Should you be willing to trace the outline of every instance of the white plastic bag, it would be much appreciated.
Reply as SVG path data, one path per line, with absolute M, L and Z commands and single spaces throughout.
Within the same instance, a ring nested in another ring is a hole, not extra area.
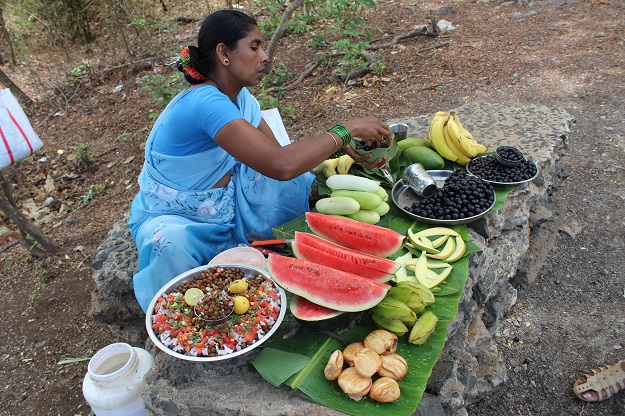
M 31 155 L 44 145 L 33 129 L 25 113 L 8 88 L 0 91 L 0 169 L 5 168 Z

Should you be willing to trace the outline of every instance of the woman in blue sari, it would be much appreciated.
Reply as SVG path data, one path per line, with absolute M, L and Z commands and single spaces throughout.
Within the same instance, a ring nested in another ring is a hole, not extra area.
M 177 67 L 191 85 L 173 99 L 156 121 L 146 143 L 144 167 L 139 177 L 140 190 L 132 202 L 129 225 L 139 253 L 139 271 L 133 278 L 135 295 L 144 312 L 159 289 L 178 274 L 207 263 L 219 252 L 247 242 L 249 234 L 272 237 L 272 228 L 304 214 L 308 209 L 308 198 L 314 177 L 310 171 L 327 158 L 345 151 L 362 164 L 368 156 L 359 156 L 349 145 L 352 135 L 380 147 L 383 141 L 391 142 L 392 136 L 387 124 L 373 117 L 349 120 L 318 136 L 284 146 L 279 144 L 267 123 L 262 119 L 259 105 L 247 88 L 261 82 L 268 59 L 257 23 L 252 17 L 236 10 L 222 10 L 209 15 L 203 23 L 198 36 L 198 46 L 184 47 Z M 371 168 L 381 165 L 382 159 L 366 166 Z

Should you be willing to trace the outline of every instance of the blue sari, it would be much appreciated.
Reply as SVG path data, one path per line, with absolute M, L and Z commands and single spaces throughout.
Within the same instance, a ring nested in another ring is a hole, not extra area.
M 146 146 L 144 167 L 139 177 L 140 190 L 132 202 L 129 225 L 138 250 L 138 272 L 133 279 L 135 295 L 144 312 L 153 298 L 166 283 L 181 273 L 207 263 L 220 252 L 239 245 L 247 245 L 250 234 L 272 238 L 272 228 L 304 214 L 308 209 L 308 198 L 314 175 L 308 172 L 290 181 L 280 181 L 269 178 L 240 163 L 219 146 L 198 153 L 182 156 L 174 156 L 152 151 L 153 134 L 150 134 Z M 212 188 L 228 171 L 232 175 L 229 183 L 223 188 Z

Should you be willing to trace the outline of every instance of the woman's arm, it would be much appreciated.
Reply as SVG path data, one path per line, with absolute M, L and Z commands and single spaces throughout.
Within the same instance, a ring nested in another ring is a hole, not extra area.
M 239 161 L 266 176 L 279 180 L 290 180 L 314 168 L 335 152 L 342 146 L 341 138 L 335 133 L 324 133 L 306 140 L 299 141 L 283 147 L 278 143 L 266 122 L 262 120 L 258 129 L 243 119 L 237 119 L 228 123 L 218 131 L 214 139 L 220 146 Z M 379 147 L 384 139 L 388 144 L 392 138 L 392 134 L 386 124 L 375 118 L 371 117 L 347 121 L 343 124 L 350 132 L 352 136 L 366 140 L 371 145 L 375 142 Z M 367 158 L 355 156 L 361 161 Z M 380 162 L 368 166 L 377 166 Z M 353 158 L 355 152 L 350 152 Z

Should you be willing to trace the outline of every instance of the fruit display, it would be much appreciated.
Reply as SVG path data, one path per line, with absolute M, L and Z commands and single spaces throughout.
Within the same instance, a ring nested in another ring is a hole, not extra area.
M 343 350 L 335 350 L 331 355 L 324 369 L 324 374 L 327 380 L 336 380 L 340 388 L 352 400 L 359 401 L 367 396 L 373 400 L 385 403 L 393 402 L 399 399 L 401 395 L 399 383 L 408 372 L 408 366 L 406 360 L 396 352 L 398 342 L 397 336 L 385 330 L 378 329 L 369 333 L 362 342 L 355 342 L 350 344 Z
M 437 188 L 436 193 L 428 198 L 415 202 L 410 206 L 404 206 L 402 209 L 415 215 L 426 218 L 442 220 L 460 220 L 470 218 L 482 214 L 492 207 L 495 201 L 495 195 L 492 185 L 475 176 L 470 175 L 457 169 L 447 179 L 442 188 Z
M 536 165 L 526 159 L 520 150 L 512 146 L 501 146 L 497 149 L 497 153 L 492 155 L 486 155 L 473 159 L 466 167 L 469 173 L 486 181 L 498 184 L 511 184 L 522 183 L 530 180 L 536 176 L 538 172 Z
M 430 124 L 428 136 L 429 140 L 433 147 L 443 158 L 461 165 L 467 165 L 472 159 L 485 153 L 487 148 L 475 140 L 470 132 L 464 127 L 455 113 L 439 111 L 435 114 Z
M 356 275 L 304 260 L 270 253 L 268 259 L 267 266 L 270 274 L 278 285 L 293 294 L 301 296 L 314 303 L 330 309 L 346 312 L 356 312 L 370 309 L 382 300 L 390 288 L 388 285 Z
M 375 256 L 355 250 L 346 248 L 323 239 L 312 234 L 298 231 L 291 245 L 295 257 L 339 270 L 355 274 L 384 283 L 392 279 L 396 271 L 400 268 L 400 264 L 392 260 Z

